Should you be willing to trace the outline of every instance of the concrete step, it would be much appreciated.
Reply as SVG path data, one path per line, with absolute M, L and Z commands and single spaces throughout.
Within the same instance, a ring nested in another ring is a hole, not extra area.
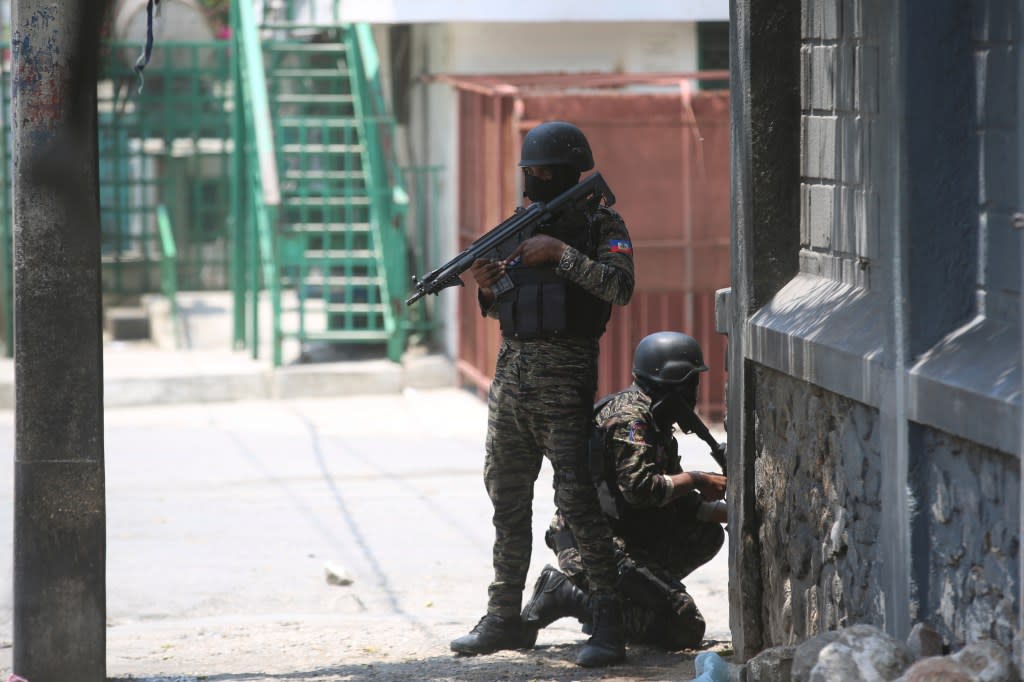
M 110 341 L 104 349 L 104 406 L 119 407 L 163 404 L 221 402 L 245 400 L 311 398 L 400 393 L 406 390 L 452 387 L 456 382 L 454 366 L 446 357 L 418 352 L 407 353 L 400 363 L 377 359 L 296 364 L 276 368 L 243 352 L 221 351 L 170 351 L 159 349 L 151 343 Z M 14 361 L 0 358 L 0 410 L 14 409 Z
M 149 316 L 144 307 L 140 306 L 117 306 L 104 309 L 104 330 L 109 338 L 122 341 L 149 339 L 150 335 Z
M 149 332 L 146 340 L 128 340 L 108 334 L 104 354 L 104 402 L 109 406 L 333 396 L 400 392 L 411 387 L 419 389 L 449 387 L 456 385 L 455 365 L 445 356 L 428 354 L 424 349 L 410 349 L 398 364 L 387 359 L 384 344 L 339 346 L 328 342 L 300 344 L 296 339 L 286 337 L 283 343 L 283 367 L 274 368 L 271 361 L 271 309 L 267 294 L 261 295 L 259 319 L 262 331 L 259 358 L 253 358 L 250 351 L 233 349 L 233 297 L 230 291 L 178 292 L 178 317 L 173 316 L 171 302 L 161 294 L 143 295 L 139 306 L 122 313 L 110 307 L 107 320 L 138 319 L 141 313 Z M 10 409 L 14 403 L 14 360 L 0 358 L 0 409 Z M 294 291 L 283 292 L 283 328 L 290 331 L 298 328 L 297 298 Z M 328 305 L 318 314 L 306 314 L 307 329 L 314 330 L 323 327 Z

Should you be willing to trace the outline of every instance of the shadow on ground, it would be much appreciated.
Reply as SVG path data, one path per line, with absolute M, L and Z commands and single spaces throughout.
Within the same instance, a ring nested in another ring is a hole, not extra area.
M 685 682 L 694 678 L 694 659 L 700 651 L 669 652 L 642 646 L 631 646 L 625 664 L 604 669 L 583 669 L 573 663 L 579 648 L 578 644 L 559 644 L 539 647 L 527 652 L 505 652 L 481 657 L 440 656 L 400 661 L 379 661 L 284 672 L 242 672 L 211 674 L 111 678 L 110 682 L 430 682 L 490 682 L 518 680 L 533 682 L 569 682 L 598 679 L 607 682 Z M 733 654 L 727 643 L 711 642 L 705 650 L 716 651 L 727 660 Z

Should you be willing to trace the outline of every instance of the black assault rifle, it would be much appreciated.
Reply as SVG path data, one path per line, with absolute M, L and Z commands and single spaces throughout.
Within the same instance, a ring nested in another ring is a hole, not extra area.
M 416 292 L 405 301 L 409 306 L 427 294 L 437 294 L 445 288 L 464 284 L 460 276 L 479 258 L 500 258 L 508 256 L 515 244 L 531 236 L 539 225 L 570 207 L 595 207 L 603 201 L 606 207 L 615 204 L 615 197 L 599 172 L 593 174 L 549 202 L 532 203 L 527 209 L 519 209 L 510 217 L 480 237 L 456 257 L 420 279 L 413 277 Z M 497 296 L 513 286 L 507 274 L 491 288 Z

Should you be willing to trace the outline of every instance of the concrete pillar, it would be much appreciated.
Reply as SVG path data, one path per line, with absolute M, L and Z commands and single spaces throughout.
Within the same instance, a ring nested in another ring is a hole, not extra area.
M 719 299 L 727 310 L 718 312 L 729 333 L 727 402 L 729 455 L 729 568 L 730 624 L 735 650 L 744 660 L 758 653 L 763 646 L 761 573 L 758 520 L 754 496 L 754 393 L 753 370 L 745 358 L 745 325 L 748 318 L 796 274 L 799 265 L 800 215 L 800 0 L 761 2 L 754 0 L 730 0 L 730 102 L 732 173 L 732 291 Z
M 881 196 L 890 221 L 883 249 L 891 257 L 893 302 L 890 336 L 887 341 L 893 369 L 891 386 L 882 392 L 880 431 L 883 450 L 882 525 L 878 543 L 882 550 L 886 631 L 898 639 L 905 639 L 913 623 L 913 604 L 935 603 L 941 586 L 933 583 L 931 544 L 926 516 L 912 513 L 912 499 L 930 499 L 922 480 L 913 473 L 928 462 L 921 429 L 911 421 L 907 378 L 910 367 L 945 335 L 971 320 L 977 312 L 979 273 L 978 198 L 988 201 L 972 168 L 978 165 L 978 102 L 972 36 L 972 6 L 952 0 L 900 0 L 874 14 L 889 33 L 883 36 L 883 103 L 880 108 L 882 154 L 889 157 L 894 179 Z
M 13 671 L 33 682 L 103 682 L 105 678 L 105 493 L 104 489 L 100 245 L 96 127 L 96 90 L 97 40 L 106 2 L 59 2 L 55 0 L 15 0 L 12 24 L 13 218 L 16 425 L 15 432 L 14 626 Z
M 1018 114 L 1017 135 L 1017 153 L 1018 173 L 1017 198 L 1019 209 L 1013 216 L 1015 226 L 1019 232 L 1019 261 L 1021 286 L 1020 293 L 1020 311 L 1021 339 L 1024 339 L 1024 126 L 1020 121 L 1020 113 L 1024 111 L 1024 50 L 1017 50 L 1017 110 Z M 1019 540 L 1024 537 L 1024 503 L 1019 503 L 1018 545 L 1018 590 L 1017 595 L 1018 629 L 1014 645 L 1015 659 L 1019 670 L 1024 671 L 1024 543 Z M 1020 484 L 1020 493 L 1019 500 L 1024 500 L 1024 466 L 1019 476 Z M 1018 17 L 1024 18 L 1024 0 L 1017 0 Z M 1024 453 L 1024 426 L 1020 430 L 1021 452 Z M 1024 402 L 1023 400 L 1019 424 L 1024 425 Z M 1024 368 L 1024 344 L 1022 344 L 1020 360 Z

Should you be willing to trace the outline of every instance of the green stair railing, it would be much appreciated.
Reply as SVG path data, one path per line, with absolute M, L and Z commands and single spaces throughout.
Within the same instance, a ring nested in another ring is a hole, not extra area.
M 271 329 L 272 361 L 275 366 L 282 365 L 281 324 L 281 302 L 277 243 L 276 238 L 277 212 L 280 202 L 276 157 L 260 40 L 251 2 L 231 3 L 233 33 L 235 37 L 237 102 L 241 109 L 235 117 L 235 140 L 236 170 L 241 170 L 239 186 L 232 190 L 236 200 L 235 256 L 243 265 L 237 266 L 234 281 L 247 292 L 248 326 L 236 319 L 236 334 L 240 326 L 247 326 L 248 344 L 253 357 L 258 357 L 260 350 L 260 294 L 264 287 L 268 290 L 271 307 Z M 236 290 L 236 302 L 241 298 Z
M 406 331 L 403 299 L 408 283 L 408 271 L 404 222 L 409 202 L 402 175 L 394 155 L 395 124 L 387 112 L 380 80 L 380 63 L 370 26 L 365 24 L 345 25 L 346 44 L 353 55 L 350 64 L 354 77 L 356 113 L 361 122 L 365 141 L 365 158 L 372 189 L 370 199 L 374 208 L 373 218 L 376 229 L 381 238 L 379 256 L 384 264 L 383 299 L 389 307 L 391 314 L 385 317 L 390 331 L 389 354 L 396 361 L 404 348 Z
M 387 117 L 380 88 L 376 53 L 369 27 L 339 24 L 336 4 L 321 3 L 298 11 L 295 3 L 279 3 L 266 12 L 263 19 L 264 54 L 274 118 L 281 192 L 278 230 L 282 286 L 289 295 L 282 307 L 284 338 L 298 340 L 303 349 L 313 344 L 343 345 L 385 343 L 390 359 L 400 360 L 408 330 L 401 298 L 407 273 L 402 204 L 406 196 L 394 160 L 394 123 Z
M 236 177 L 231 191 L 237 205 L 234 282 L 237 309 L 246 308 L 249 320 L 235 317 L 236 344 L 258 345 L 257 304 L 262 283 L 272 300 L 274 363 L 281 364 L 283 341 L 296 340 L 302 351 L 315 342 L 335 345 L 385 343 L 389 359 L 400 360 L 410 328 L 403 301 L 408 276 L 407 247 L 404 222 L 408 198 L 394 152 L 395 124 L 387 113 L 380 81 L 380 64 L 369 26 L 338 24 L 336 4 L 331 17 L 297 16 L 291 3 L 266 4 L 260 27 L 250 3 L 232 3 L 232 23 L 236 37 L 238 95 L 242 111 L 235 113 Z

